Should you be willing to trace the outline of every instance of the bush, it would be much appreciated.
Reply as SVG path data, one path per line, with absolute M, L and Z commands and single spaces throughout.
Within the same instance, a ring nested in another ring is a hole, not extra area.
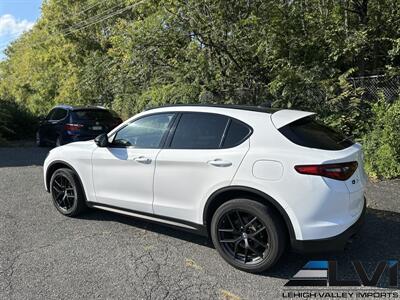
M 37 118 L 30 113 L 23 107 L 15 103 L 15 102 L 0 100 L 0 144 L 4 144 L 7 140 L 11 140 L 33 138 L 38 125 Z
M 354 69 L 350 69 L 333 82 L 329 81 L 325 83 L 327 92 L 328 98 L 325 104 L 317 110 L 327 124 L 335 128 L 347 136 L 357 140 L 361 138 L 366 131 L 371 110 L 369 101 L 361 100 L 363 92 L 362 88 L 354 88 L 348 78 L 354 73 Z
M 367 172 L 371 177 L 387 179 L 395 178 L 400 176 L 400 100 L 397 101 L 391 104 L 384 101 L 385 100 L 381 100 L 372 106 L 373 117 L 370 123 L 370 131 L 364 135 L 363 140 L 365 159 L 365 167 Z
M 5 142 L 6 136 L 13 134 L 13 131 L 9 128 L 10 120 L 11 119 L 6 109 L 1 105 L 2 103 L 0 102 L 0 144 L 4 144 Z

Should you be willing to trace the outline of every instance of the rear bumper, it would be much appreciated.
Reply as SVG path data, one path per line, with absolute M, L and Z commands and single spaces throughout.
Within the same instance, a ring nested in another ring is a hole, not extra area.
M 338 235 L 328 238 L 312 240 L 292 240 L 291 242 L 292 250 L 296 252 L 305 253 L 327 252 L 331 252 L 342 251 L 345 247 L 349 240 L 359 231 L 363 224 L 365 219 L 366 207 L 366 201 L 364 197 L 364 204 L 362 212 L 357 221 L 342 233 Z

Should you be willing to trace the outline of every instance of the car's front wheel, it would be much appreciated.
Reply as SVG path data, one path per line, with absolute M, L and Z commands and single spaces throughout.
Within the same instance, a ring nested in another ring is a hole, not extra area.
M 220 254 L 228 263 L 241 270 L 254 273 L 262 272 L 273 266 L 278 261 L 284 250 L 286 241 L 286 236 L 284 226 L 279 218 L 272 209 L 256 201 L 245 199 L 235 199 L 225 203 L 218 208 L 213 216 L 210 229 L 213 243 Z
M 83 190 L 78 179 L 77 175 L 70 169 L 62 168 L 55 171 L 52 176 L 50 182 L 50 186 L 53 203 L 57 210 L 64 215 L 69 216 L 75 216 L 79 214 L 85 210 L 86 204 L 84 195 Z

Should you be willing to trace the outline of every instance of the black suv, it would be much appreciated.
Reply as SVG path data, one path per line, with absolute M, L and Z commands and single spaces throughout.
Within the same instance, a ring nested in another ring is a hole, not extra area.
M 100 134 L 108 132 L 122 122 L 121 118 L 114 112 L 101 107 L 77 107 L 64 105 L 60 105 L 53 108 L 44 120 L 40 124 L 39 128 L 36 135 L 36 142 L 38 146 L 53 145 L 58 146 L 72 142 L 89 140 L 93 139 Z

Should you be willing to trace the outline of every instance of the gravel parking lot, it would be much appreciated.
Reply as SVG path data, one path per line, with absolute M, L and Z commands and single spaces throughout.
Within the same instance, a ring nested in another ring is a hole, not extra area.
M 366 223 L 359 236 L 344 253 L 308 256 L 286 253 L 281 261 L 273 270 L 261 275 L 249 274 L 236 270 L 223 261 L 207 239 L 188 233 L 107 212 L 93 210 L 76 219 L 64 217 L 54 209 L 48 193 L 44 190 L 41 166 L 48 150 L 44 148 L 25 147 L 21 148 L 0 148 L 0 299 L 48 299 L 61 298 L 66 299 L 85 298 L 178 299 L 182 298 L 195 299 L 267 299 L 280 298 L 284 289 L 283 285 L 310 259 L 338 259 L 340 277 L 356 277 L 349 261 L 358 260 L 371 267 L 367 271 L 372 271 L 378 261 L 390 259 L 400 260 L 400 180 L 369 184 L 367 193 L 368 207 Z M 385 279 L 380 284 L 385 287 Z

